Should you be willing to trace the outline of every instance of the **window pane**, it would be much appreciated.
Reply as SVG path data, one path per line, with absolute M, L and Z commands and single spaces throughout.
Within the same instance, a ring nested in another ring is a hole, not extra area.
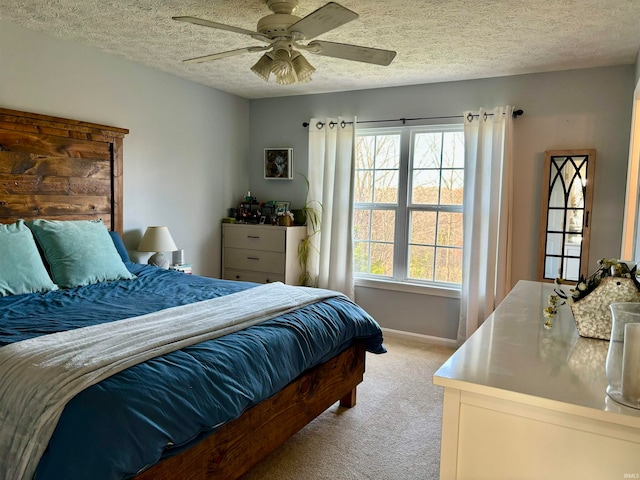
M 548 231 L 560 232 L 564 231 L 564 223 L 563 225 L 565 209 L 549 208 L 548 212 L 547 223 L 547 227 Z
M 561 169 L 566 157 L 553 157 L 550 167 L 550 180 L 551 190 L 549 194 L 549 201 L 548 203 L 549 207 L 558 207 L 563 208 L 565 205 L 565 184 Z
M 356 241 L 354 244 L 354 271 L 357 273 L 369 273 L 369 242 Z
M 547 234 L 547 239 L 546 254 L 549 255 L 558 255 L 558 256 L 562 255 L 563 239 L 563 234 Z
M 578 233 L 582 231 L 583 221 L 583 210 L 577 210 L 573 209 L 567 211 L 567 218 L 565 224 L 569 232 L 573 232 Z
M 416 170 L 413 172 L 412 195 L 411 202 L 414 204 L 430 204 L 437 205 L 439 192 L 440 172 L 439 170 Z
M 546 257 L 545 262 L 545 271 L 544 278 L 550 279 L 554 279 L 560 276 L 560 258 L 556 257 Z
M 580 273 L 579 271 L 580 267 L 580 258 L 564 258 L 564 267 L 563 278 L 567 280 L 574 281 L 578 281 Z
M 462 213 L 453 213 L 441 212 L 438 217 L 438 235 L 437 244 L 440 246 L 451 246 L 462 247 L 463 241 Z
M 442 164 L 443 168 L 464 168 L 464 136 L 463 132 L 445 132 L 443 135 L 443 141 Z
M 419 133 L 414 136 L 413 165 L 413 168 L 439 168 L 441 164 L 441 150 L 442 134 L 438 132 L 436 133 Z
M 354 217 L 354 249 L 356 273 L 393 279 L 398 281 L 419 280 L 426 282 L 437 282 L 459 283 L 461 279 L 462 215 L 465 158 L 462 125 L 446 126 L 402 127 L 364 130 L 358 132 Z
M 395 211 L 391 210 L 373 210 L 372 214 L 371 239 L 375 241 L 394 242 L 395 238 Z
M 464 171 L 460 169 L 443 169 L 442 174 L 440 205 L 462 205 L 463 201 Z
M 365 170 L 361 171 L 356 171 L 355 180 L 356 184 L 355 185 L 354 201 L 357 203 L 368 203 L 372 202 L 373 196 L 373 172 L 370 170 Z
M 436 226 L 437 214 L 434 212 L 414 212 L 411 213 L 410 236 L 410 243 L 416 243 L 432 245 L 435 245 Z
M 396 204 L 398 197 L 398 187 L 399 179 L 397 170 L 376 170 L 375 175 L 375 180 L 374 203 L 391 203 Z
M 400 135 L 376 135 L 375 166 L 376 169 L 398 169 L 400 162 Z
M 373 168 L 375 156 L 374 154 L 375 148 L 375 136 L 358 136 L 356 143 L 356 169 L 369 169 Z
M 436 263 L 435 280 L 440 282 L 457 283 L 461 283 L 462 277 L 462 249 L 442 248 L 438 248 L 436 252 Z
M 375 243 L 371 243 L 371 262 L 370 273 L 378 275 L 389 276 L 389 277 L 393 275 L 393 244 Z
M 370 214 L 371 210 L 365 209 L 355 209 L 354 214 L 354 223 L 353 227 L 354 237 L 355 240 L 370 240 Z
M 434 251 L 434 247 L 428 247 L 411 245 L 409 249 L 409 278 L 424 280 L 433 280 Z

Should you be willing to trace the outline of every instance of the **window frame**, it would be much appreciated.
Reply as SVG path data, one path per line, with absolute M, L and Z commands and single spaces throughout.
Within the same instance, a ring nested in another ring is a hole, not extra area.
M 356 209 L 371 210 L 392 210 L 396 212 L 395 223 L 393 273 L 392 277 L 367 273 L 353 272 L 357 286 L 373 287 L 393 290 L 435 294 L 450 297 L 459 297 L 461 284 L 431 280 L 415 279 L 409 277 L 410 227 L 410 216 L 412 212 L 449 212 L 462 213 L 463 205 L 440 205 L 440 198 L 437 205 L 416 204 L 411 202 L 414 165 L 413 164 L 413 148 L 415 135 L 421 133 L 464 132 L 464 126 L 461 122 L 451 124 L 366 128 L 356 130 L 356 137 L 364 136 L 400 134 L 400 153 L 398 173 L 398 195 L 396 204 L 376 203 L 374 194 L 371 202 L 357 202 L 354 198 L 354 217 Z M 440 181 L 442 181 L 442 164 L 440 170 Z M 437 245 L 437 229 L 435 241 Z M 434 253 L 434 269 L 435 267 L 435 251 Z

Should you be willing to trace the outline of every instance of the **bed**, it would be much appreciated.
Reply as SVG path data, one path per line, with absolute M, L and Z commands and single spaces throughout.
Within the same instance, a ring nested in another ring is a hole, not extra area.
M 54 429 L 36 462 L 34 478 L 134 478 L 142 479 L 237 478 L 337 400 L 347 408 L 356 404 L 356 387 L 363 379 L 366 351 L 383 354 L 382 335 L 375 321 L 344 296 L 331 295 L 271 313 L 242 329 L 193 343 L 137 363 L 83 388 L 65 403 Z M 123 137 L 129 132 L 123 129 L 0 108 L 0 224 L 23 235 L 31 235 L 53 285 L 32 293 L 18 292 L 0 297 L 0 353 L 31 343 L 83 334 L 87 344 L 94 341 L 93 328 L 110 332 L 105 341 L 116 341 L 115 326 L 145 317 L 163 317 L 163 327 L 154 331 L 188 330 L 188 320 L 181 324 L 184 310 L 198 310 L 219 318 L 237 310 L 263 310 L 266 304 L 280 304 L 289 287 L 278 285 L 266 286 L 194 276 L 130 262 L 121 241 Z M 60 274 L 48 242 L 77 241 L 79 227 L 108 254 L 117 278 L 94 278 L 86 285 L 74 286 L 80 280 Z M 3 371 L 0 358 L 0 385 L 10 385 L 11 375 Z M 306 295 L 306 290 L 295 288 L 295 295 Z M 1 471 L 0 478 L 6 478 L 8 470 Z

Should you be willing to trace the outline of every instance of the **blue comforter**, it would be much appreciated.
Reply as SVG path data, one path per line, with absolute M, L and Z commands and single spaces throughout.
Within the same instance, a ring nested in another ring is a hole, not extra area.
M 66 407 L 36 473 L 36 479 L 117 479 L 130 478 L 162 458 L 180 452 L 261 401 L 275 394 L 304 371 L 330 358 L 346 348 L 356 338 L 366 338 L 369 352 L 384 353 L 381 331 L 375 321 L 358 306 L 343 298 L 332 298 L 224 337 L 194 345 L 129 368 L 87 389 L 73 399 Z M 255 284 L 211 279 L 130 263 L 126 266 L 138 277 L 131 281 L 110 282 L 41 294 L 20 295 L 0 298 L 0 346 L 40 335 L 112 321 L 237 292 L 246 291 L 246 302 L 251 302 L 251 289 Z

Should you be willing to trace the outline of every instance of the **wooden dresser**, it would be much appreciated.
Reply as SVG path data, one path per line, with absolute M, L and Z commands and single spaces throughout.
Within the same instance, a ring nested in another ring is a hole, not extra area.
M 246 224 L 223 224 L 222 251 L 222 279 L 245 281 L 260 283 L 281 282 L 298 286 L 302 271 L 298 259 L 298 247 L 300 243 L 306 236 L 306 226 L 293 226 L 289 227 L 281 226 Z
M 611 479 L 640 478 L 640 411 L 617 403 L 607 396 L 605 366 L 608 341 L 579 337 L 569 306 L 561 307 L 551 329 L 545 329 L 542 312 L 554 284 L 520 281 L 495 311 L 434 375 L 433 383 L 444 387 L 440 479 L 489 479 L 493 480 L 532 479 Z

